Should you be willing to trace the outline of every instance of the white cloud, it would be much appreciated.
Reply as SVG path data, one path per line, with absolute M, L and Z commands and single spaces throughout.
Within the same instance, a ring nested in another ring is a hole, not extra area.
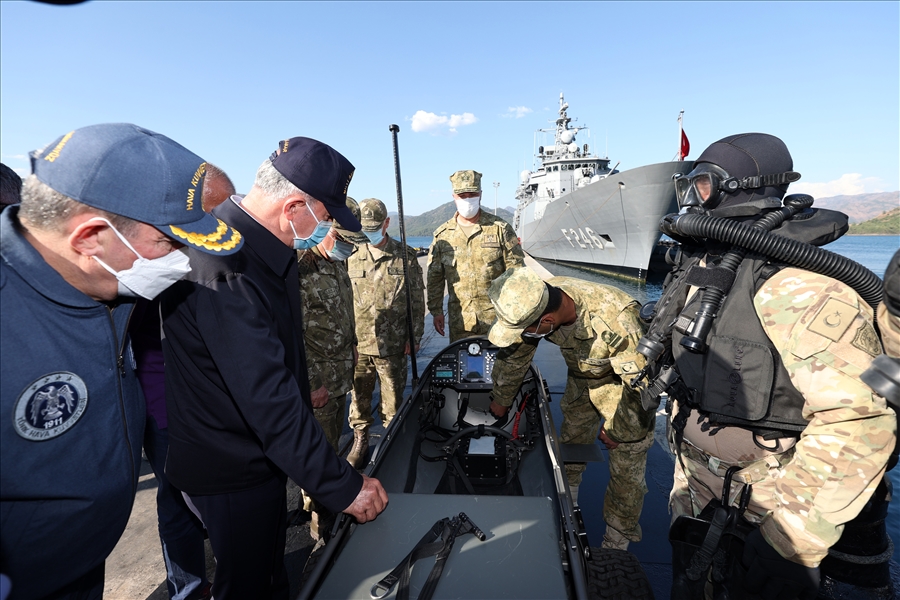
M 522 118 L 528 114 L 533 112 L 533 110 L 527 107 L 523 106 L 516 107 L 509 107 L 506 113 L 505 112 L 502 116 L 506 118 Z
M 816 198 L 821 198 L 845 195 L 854 195 L 866 193 L 876 193 L 884 191 L 881 179 L 874 177 L 864 177 L 858 173 L 848 173 L 833 181 L 822 183 L 800 181 L 789 186 L 789 193 L 802 193 L 811 195 Z
M 3 155 L 3 159 L 11 159 L 24 160 L 28 158 L 28 156 L 20 154 L 15 154 L 17 155 Z
M 423 110 L 418 110 L 411 119 L 412 123 L 411 127 L 414 132 L 425 132 L 430 131 L 434 133 L 440 133 L 444 131 L 451 133 L 456 133 L 458 127 L 472 124 L 478 121 L 473 113 L 465 112 L 460 115 L 454 114 L 449 116 L 443 115 L 438 115 L 432 112 L 427 112 Z

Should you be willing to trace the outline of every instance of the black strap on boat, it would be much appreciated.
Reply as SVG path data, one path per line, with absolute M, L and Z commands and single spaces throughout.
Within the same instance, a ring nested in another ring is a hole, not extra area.
M 370 594 L 373 599 L 378 600 L 385 597 L 399 581 L 397 600 L 409 600 L 409 583 L 411 571 L 415 562 L 422 558 L 436 556 L 435 563 L 419 595 L 417 600 L 431 600 L 456 538 L 461 535 L 471 533 L 483 542 L 487 537 L 464 512 L 460 512 L 457 517 L 439 519 L 413 549 L 391 572 L 372 587 Z

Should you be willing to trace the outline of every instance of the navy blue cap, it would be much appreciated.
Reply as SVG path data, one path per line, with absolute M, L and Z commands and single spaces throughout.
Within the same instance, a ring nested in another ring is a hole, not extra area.
M 241 233 L 202 210 L 201 198 L 207 163 L 201 158 L 167 137 L 131 124 L 97 124 L 77 129 L 62 136 L 44 148 L 31 153 L 32 172 L 42 182 L 59 193 L 89 206 L 149 224 L 176 240 L 213 254 L 231 254 L 240 248 L 243 242 Z
M 294 137 L 279 142 L 278 148 L 270 157 L 273 166 L 291 183 L 317 200 L 325 204 L 330 215 L 345 229 L 352 232 L 361 231 L 361 225 L 346 204 L 348 190 L 355 168 L 344 156 L 326 144 L 310 138 L 302 137 Z

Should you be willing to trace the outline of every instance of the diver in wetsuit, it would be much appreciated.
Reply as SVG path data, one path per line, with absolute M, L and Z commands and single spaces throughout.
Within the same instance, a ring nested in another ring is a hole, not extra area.
M 856 518 L 880 485 L 896 440 L 896 416 L 886 402 L 860 381 L 860 376 L 881 351 L 872 308 L 855 288 L 839 280 L 713 238 L 736 222 L 764 229 L 774 224 L 773 234 L 813 246 L 825 245 L 848 231 L 845 214 L 801 206 L 787 211 L 781 205 L 789 183 L 799 178 L 784 142 L 771 135 L 754 133 L 728 136 L 705 149 L 690 174 L 675 181 L 681 211 L 721 218 L 708 236 L 685 235 L 641 350 L 650 361 L 647 380 L 640 383 L 646 404 L 667 390 L 671 444 L 677 456 L 671 502 L 673 555 L 673 598 L 692 598 L 721 593 L 730 585 L 764 598 L 815 598 L 820 583 L 820 564 L 840 537 L 846 523 Z M 718 541 L 707 542 L 704 556 L 697 551 L 710 536 L 687 534 L 699 525 L 727 533 L 739 530 L 744 544 L 731 545 L 729 563 L 715 556 Z M 715 509 L 737 503 L 744 492 L 743 512 L 715 522 Z M 726 473 L 732 483 L 722 502 Z M 784 220 L 766 221 L 783 212 Z

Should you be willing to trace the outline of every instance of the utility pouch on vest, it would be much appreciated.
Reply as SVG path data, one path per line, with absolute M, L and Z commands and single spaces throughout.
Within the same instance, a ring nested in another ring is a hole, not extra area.
M 729 505 L 728 497 L 733 477 L 740 467 L 731 467 L 725 475 L 722 498 L 712 500 L 697 517 L 681 516 L 676 519 L 669 530 L 669 540 L 673 548 L 673 582 L 671 599 L 695 599 L 702 600 L 707 597 L 704 591 L 709 581 L 713 587 L 713 597 L 733 599 L 745 597 L 742 592 L 745 573 L 741 563 L 745 537 L 757 527 L 742 517 L 750 498 L 751 486 L 745 484 L 737 507 Z
M 705 376 L 704 389 L 716 391 L 704 396 L 701 402 L 701 409 L 720 415 L 752 421 L 761 420 L 767 416 L 770 395 L 774 378 L 774 360 L 768 347 L 758 343 L 729 336 L 712 335 L 709 345 L 708 360 Z

